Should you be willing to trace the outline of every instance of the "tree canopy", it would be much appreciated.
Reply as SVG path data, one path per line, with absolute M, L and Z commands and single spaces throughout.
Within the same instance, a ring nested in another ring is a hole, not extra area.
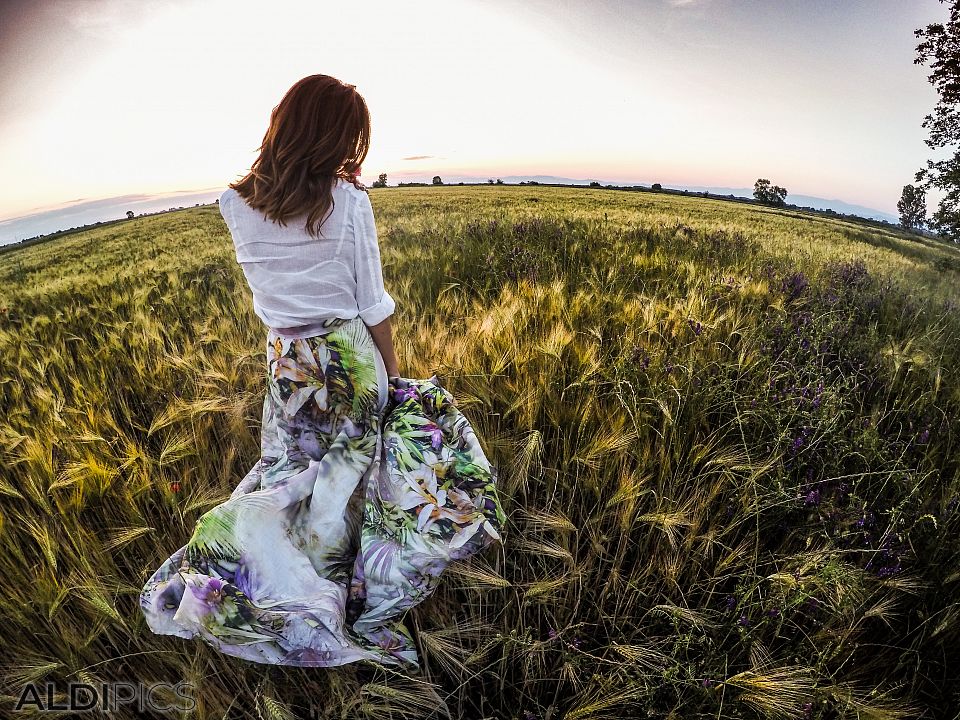
M 931 69 L 928 79 L 938 94 L 939 100 L 932 113 L 925 116 L 922 126 L 930 132 L 925 142 L 928 147 L 935 150 L 960 143 L 960 113 L 957 108 L 960 103 L 960 8 L 957 0 L 950 0 L 948 23 L 933 23 L 913 32 L 921 41 L 916 48 L 917 55 L 913 64 L 928 65 Z M 960 150 L 954 150 L 951 157 L 935 162 L 928 159 L 925 166 L 915 174 L 915 181 L 921 182 L 924 189 L 935 187 L 947 193 L 930 219 L 930 224 L 939 233 L 956 242 L 960 242 Z

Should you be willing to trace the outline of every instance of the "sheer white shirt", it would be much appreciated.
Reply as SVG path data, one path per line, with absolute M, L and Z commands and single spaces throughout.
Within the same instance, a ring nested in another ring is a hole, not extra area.
M 228 187 L 219 197 L 219 210 L 232 236 L 236 258 L 242 269 L 253 296 L 254 313 L 269 327 L 280 328 L 307 325 L 323 319 L 337 317 L 351 319 L 360 316 L 367 325 L 376 325 L 395 312 L 395 301 L 384 288 L 378 238 L 369 194 L 339 177 L 333 187 L 333 207 L 321 228 L 322 238 L 311 237 L 304 228 L 306 215 L 292 218 L 282 227 L 248 205 L 234 189 Z

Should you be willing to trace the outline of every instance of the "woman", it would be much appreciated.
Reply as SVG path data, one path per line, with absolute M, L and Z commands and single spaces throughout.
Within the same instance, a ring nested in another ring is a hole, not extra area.
M 495 469 L 487 462 L 468 423 L 435 379 L 420 381 L 400 378 L 389 321 L 396 304 L 384 287 L 371 201 L 357 177 L 369 147 L 370 121 L 367 106 L 354 87 L 326 75 L 311 75 L 294 84 L 275 108 L 258 157 L 249 174 L 223 192 L 218 203 L 252 294 L 254 311 L 267 327 L 267 383 L 262 416 L 261 457 L 224 503 L 201 515 L 191 539 L 156 571 L 143 588 L 139 604 L 153 632 L 205 640 L 223 652 L 263 663 L 327 667 L 363 659 L 419 667 L 414 641 L 398 614 L 423 600 L 434 589 L 438 575 L 451 560 L 466 557 L 495 541 L 504 517 L 494 491 Z

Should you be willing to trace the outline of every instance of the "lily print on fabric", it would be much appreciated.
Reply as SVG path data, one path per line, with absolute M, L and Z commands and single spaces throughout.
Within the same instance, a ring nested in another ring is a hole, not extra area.
M 390 402 L 383 433 L 385 449 L 383 465 L 367 486 L 360 553 L 354 569 L 351 612 L 364 605 L 352 627 L 363 634 L 373 629 L 382 634 L 390 630 L 389 620 L 431 595 L 443 570 L 452 560 L 465 559 L 499 540 L 505 518 L 496 490 L 497 472 L 484 455 L 473 430 L 447 390 L 441 387 L 435 376 L 425 381 L 392 377 Z M 400 626 L 395 641 L 403 646 L 406 634 Z
M 228 500 L 201 515 L 187 543 L 169 557 L 144 584 L 139 604 L 153 633 L 201 639 L 223 652 L 256 662 L 304 666 L 333 666 L 364 659 L 419 669 L 415 641 L 399 616 L 435 590 L 441 572 L 452 560 L 463 559 L 500 540 L 505 517 L 496 493 L 496 469 L 488 462 L 471 427 L 438 380 L 389 379 L 385 404 L 380 401 L 384 375 L 373 340 L 361 319 L 331 321 L 328 333 L 294 341 L 268 333 L 266 387 L 262 415 L 261 458 L 238 484 Z

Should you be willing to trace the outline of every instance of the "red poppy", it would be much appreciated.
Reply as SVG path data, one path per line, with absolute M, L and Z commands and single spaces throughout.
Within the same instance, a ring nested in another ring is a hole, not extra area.
M 170 484 L 171 491 L 175 493 L 180 491 L 181 487 L 181 483 L 178 481 L 173 481 Z

